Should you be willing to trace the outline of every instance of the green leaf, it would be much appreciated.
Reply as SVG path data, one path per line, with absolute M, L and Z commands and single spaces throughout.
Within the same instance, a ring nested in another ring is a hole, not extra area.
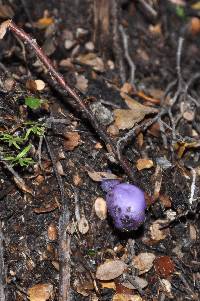
M 182 6 L 178 5 L 176 7 L 176 15 L 181 18 L 185 18 L 186 17 L 185 10 Z
M 25 103 L 29 108 L 33 109 L 37 109 L 41 107 L 42 101 L 41 99 L 30 97 L 26 97 L 25 99 Z
M 19 159 L 25 157 L 26 154 L 28 153 L 32 146 L 32 144 L 30 144 L 24 148 L 17 156 L 16 159 Z

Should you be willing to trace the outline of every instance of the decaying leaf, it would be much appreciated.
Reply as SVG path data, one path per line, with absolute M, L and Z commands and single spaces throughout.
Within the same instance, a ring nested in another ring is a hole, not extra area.
M 117 294 L 114 295 L 112 301 L 142 301 L 142 298 L 138 295 L 134 295 L 117 293 Z
M 134 276 L 134 281 L 140 289 L 145 289 L 143 288 L 147 287 L 148 283 L 146 279 L 136 276 Z M 131 289 L 136 289 L 136 288 L 133 284 L 128 281 L 125 281 L 121 284 L 125 287 Z
M 45 87 L 45 85 L 44 81 L 43 81 L 39 79 L 37 80 L 35 80 L 36 88 L 38 91 L 42 91 Z
M 85 93 L 87 91 L 88 87 L 88 79 L 83 75 L 76 75 L 76 88 L 80 90 L 81 92 Z
M 155 255 L 153 253 L 143 252 L 145 253 L 141 253 L 133 258 L 133 266 L 139 270 L 139 275 L 143 274 L 147 272 L 152 268 L 154 259 L 155 259 Z
M 166 293 L 171 294 L 171 288 L 172 290 L 171 283 L 166 279 L 160 279 L 160 282 L 162 286 L 163 291 Z
M 127 82 L 125 82 L 121 88 L 120 91 L 123 93 L 129 94 L 133 92 L 133 85 Z
M 0 39 L 3 39 L 7 31 L 7 27 L 8 28 L 11 21 L 12 20 L 6 20 L 8 21 L 4 21 L 4 22 L 0 24 Z
M 56 168 L 59 175 L 64 176 L 65 175 L 62 165 L 60 161 L 57 161 L 56 164 Z
M 148 169 L 152 167 L 153 165 L 153 161 L 149 159 L 141 158 L 142 159 L 138 159 L 136 165 L 136 166 L 139 171 L 144 169 Z
M 200 1 L 199 1 L 195 2 L 195 3 L 191 5 L 191 8 L 195 10 L 200 10 Z
M 13 18 L 14 14 L 14 12 L 12 8 L 10 7 L 12 6 L 6 5 L 2 5 L 1 3 L 0 8 L 0 17 L 3 18 L 7 18 L 5 19 L 9 18 Z
M 34 213 L 39 214 L 48 213 L 53 211 L 57 209 L 58 207 L 59 209 L 59 205 L 58 201 L 55 200 L 47 204 L 43 207 L 35 208 L 33 210 Z
M 78 228 L 80 233 L 85 234 L 89 231 L 89 224 L 86 218 L 84 217 L 86 216 L 82 216 L 79 221 L 78 224 Z
M 98 197 L 95 201 L 94 206 L 95 212 L 97 216 L 98 216 L 100 220 L 105 220 L 107 216 L 107 207 L 106 202 L 102 197 Z
M 29 187 L 28 187 L 24 181 L 20 178 L 18 178 L 14 176 L 13 178 L 15 182 L 19 189 L 21 189 L 23 192 L 33 194 L 33 190 Z
M 112 179 L 120 179 L 120 178 L 113 174 L 108 172 L 101 172 L 91 171 L 87 171 L 88 174 L 91 179 L 96 182 L 100 182 L 105 179 L 111 180 Z
M 80 294 L 86 297 L 90 295 L 92 290 L 94 289 L 93 281 L 88 279 L 75 279 L 74 283 L 73 284 L 74 289 Z
M 158 256 L 154 261 L 154 267 L 156 274 L 163 278 L 168 278 L 173 272 L 174 274 L 175 269 L 175 265 L 172 259 L 168 256 Z
M 87 54 L 83 54 L 78 56 L 77 59 L 80 63 L 85 64 L 91 66 L 94 70 L 98 71 L 103 72 L 105 68 L 104 69 L 104 65 L 103 60 L 94 53 L 89 53 Z
M 40 18 L 35 24 L 35 28 L 36 27 L 40 29 L 43 29 L 54 23 L 54 19 L 50 17 L 42 17 L 44 18 Z
M 64 144 L 65 150 L 72 151 L 70 150 L 74 150 L 74 148 L 78 146 L 80 141 L 80 134 L 79 136 L 78 132 L 68 132 L 64 134 L 65 139 Z
M 165 239 L 166 236 L 168 235 L 169 231 L 168 229 L 160 229 L 162 225 L 166 224 L 169 221 L 167 220 L 163 220 L 159 219 L 154 222 L 153 223 L 150 227 L 150 234 L 152 239 L 156 241 L 159 241 Z
M 107 288 L 111 289 L 116 290 L 116 285 L 114 281 L 101 281 L 101 284 L 102 288 Z
M 35 285 L 28 289 L 28 293 L 30 301 L 46 301 L 53 297 L 53 285 L 49 283 L 45 283 L 47 284 L 39 284 Z
M 120 129 L 125 130 L 123 129 L 128 129 L 132 128 L 135 124 L 143 120 L 145 116 L 149 114 L 158 112 L 158 110 L 154 108 L 146 106 L 145 106 L 141 104 L 124 93 L 119 94 L 123 97 L 129 109 L 116 109 L 114 110 L 115 122 L 114 124 Z
M 96 278 L 103 281 L 106 281 L 114 279 L 118 277 L 123 273 L 126 268 L 126 264 L 121 260 L 109 260 L 99 266 L 98 267 L 96 273 Z

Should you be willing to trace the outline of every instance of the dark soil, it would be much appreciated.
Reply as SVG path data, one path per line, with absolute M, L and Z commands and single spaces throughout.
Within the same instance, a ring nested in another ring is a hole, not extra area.
M 165 107 L 168 111 L 161 117 L 165 125 L 163 129 L 159 127 L 158 121 L 143 131 L 145 123 L 156 115 L 145 117 L 131 139 L 127 141 L 123 151 L 124 158 L 130 162 L 135 184 L 145 191 L 148 205 L 145 224 L 136 231 L 130 232 L 117 232 L 109 218 L 100 220 L 95 213 L 94 204 L 97 197 L 105 197 L 99 183 L 92 180 L 87 171 L 106 172 L 110 171 L 126 182 L 130 180 L 118 163 L 110 161 L 105 145 L 90 123 L 71 98 L 62 91 L 44 68 L 36 62 L 36 57 L 30 47 L 23 48 L 23 43 L 9 32 L 0 43 L 0 131 L 20 134 L 24 123 L 28 120 L 45 122 L 48 118 L 65 119 L 65 123 L 54 123 L 46 130 L 45 135 L 55 161 L 60 161 L 63 169 L 62 181 L 70 215 L 70 226 L 76 228 L 71 235 L 70 263 L 71 267 L 71 300 L 113 300 L 114 294 L 123 292 L 122 281 L 120 277 L 113 280 L 117 286 L 116 290 L 102 287 L 100 281 L 95 278 L 97 267 L 108 259 L 123 259 L 128 265 L 128 272 L 131 276 L 131 257 L 144 252 L 153 253 L 156 257 L 167 256 L 174 262 L 174 271 L 165 277 L 156 270 L 156 264 L 147 272 L 140 276 L 147 280 L 148 284 L 144 289 L 128 290 L 129 295 L 142 295 L 142 300 L 199 300 L 200 281 L 199 208 L 199 159 L 200 155 L 199 146 L 200 125 L 199 108 L 200 29 L 195 31 L 191 29 L 192 18 L 198 18 L 200 10 L 194 9 L 192 5 L 197 1 L 187 1 L 182 15 L 174 3 L 167 1 L 146 1 L 157 12 L 155 17 L 138 1 L 122 1 L 118 3 L 118 25 L 122 24 L 128 37 L 128 49 L 130 56 L 136 67 L 135 80 L 130 96 L 141 103 L 156 107 L 160 113 Z M 32 195 L 16 185 L 11 173 L 2 161 L 0 165 L 0 215 L 3 236 L 4 272 L 0 276 L 5 284 L 6 300 L 28 300 L 28 289 L 36 284 L 47 283 L 52 284 L 54 293 L 51 300 L 58 300 L 59 290 L 59 246 L 58 235 L 52 240 L 49 233 L 49 225 L 58 230 L 59 219 L 63 209 L 60 190 L 52 161 L 44 141 L 41 152 L 43 171 L 40 168 L 36 154 L 40 139 L 34 135 L 29 139 L 35 148 L 30 154 L 36 163 L 28 167 L 14 166 L 19 175 L 32 190 Z M 81 93 L 87 107 L 102 99 L 106 108 L 112 111 L 117 107 L 127 108 L 120 94 L 120 89 L 123 85 L 119 59 L 121 59 L 125 72 L 126 82 L 129 82 L 130 66 L 126 61 L 122 37 L 119 32 L 118 49 L 113 32 L 114 16 L 109 14 L 110 27 L 107 35 L 94 25 L 93 0 L 77 0 L 21 1 L 1 1 L 11 7 L 14 13 L 13 21 L 37 40 L 39 45 L 43 45 L 53 63 L 72 87 L 76 86 L 76 75 L 83 75 L 88 81 L 87 91 Z M 106 66 L 102 72 L 96 71 L 90 66 L 77 61 L 78 55 L 93 52 L 103 59 Z M 165 220 L 167 234 L 165 238 L 158 240 L 152 238 L 151 227 L 156 220 Z M 33 110 L 24 105 L 27 96 L 48 100 L 48 105 Z M 182 80 L 187 84 L 192 81 L 186 94 L 177 74 L 177 60 L 180 37 L 184 38 L 180 59 Z M 71 150 L 66 147 L 66 136 L 68 132 L 78 133 L 80 137 L 78 146 Z M 88 220 L 89 230 L 85 235 L 77 229 L 77 211 Z M 159 99 L 155 96 L 155 88 L 166 95 L 159 103 L 154 104 L 138 96 L 137 91 L 141 91 L 152 99 Z M 139 171 L 135 165 L 139 158 L 150 158 L 154 163 L 154 167 Z M 27 88 L 27 80 L 42 79 L 46 85 L 42 91 Z M 53 24 L 39 29 L 35 24 L 46 12 L 53 20 Z M 68 50 L 64 46 L 67 34 L 66 30 L 73 34 L 74 46 Z M 0 153 L 10 153 L 13 149 L 1 141 Z M 161 284 L 161 279 L 167 279 L 172 288 L 167 292 Z M 92 51 L 86 49 L 85 44 L 89 41 L 93 41 L 96 48 Z M 127 134 L 126 130 L 111 138 L 115 142 Z M 62 66 L 61 60 L 71 58 L 70 66 Z M 184 105 L 193 116 L 190 120 L 183 112 Z M 166 217 L 170 210 L 176 216 L 172 222 Z M 155 195 L 155 183 L 160 183 L 162 177 L 162 183 L 157 195 Z M 114 64 L 114 69 L 110 69 L 106 63 L 110 59 Z M 14 81 L 10 90 L 6 83 L 8 79 Z M 176 93 L 180 89 L 176 102 L 170 101 Z M 160 163 L 161 159 L 168 162 L 169 166 L 164 166 Z M 2 22 L 10 16 L 6 14 L 0 18 Z M 130 243 L 134 244 L 134 253 L 130 251 Z M 78 28 L 86 30 L 77 36 Z M 185 149 L 180 156 L 181 145 Z M 167 206 L 163 200 L 171 200 Z M 98 33 L 94 42 L 94 32 Z M 143 142 L 139 141 L 142 132 Z M 0 17 L 2 9 L 0 4 Z M 135 276 L 138 271 L 134 269 Z

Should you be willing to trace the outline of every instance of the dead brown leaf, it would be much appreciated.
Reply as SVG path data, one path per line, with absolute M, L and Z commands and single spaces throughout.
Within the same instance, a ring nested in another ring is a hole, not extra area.
M 91 179 L 96 182 L 100 182 L 104 179 L 108 179 L 109 180 L 114 179 L 118 179 L 120 178 L 115 175 L 111 173 L 107 172 L 101 172 L 91 171 L 87 171 L 88 174 Z
M 104 64 L 102 58 L 98 57 L 95 53 L 90 53 L 86 54 L 83 54 L 78 56 L 77 59 L 80 63 L 85 64 L 91 66 L 94 70 L 102 72 L 104 72 L 105 66 L 104 68 Z
M 150 234 L 152 239 L 156 241 L 159 241 L 165 239 L 169 232 L 169 229 L 160 229 L 162 226 L 163 225 L 167 223 L 169 221 L 167 220 L 163 220 L 159 219 L 154 222 L 153 223 L 150 227 Z
M 88 87 L 88 79 L 83 75 L 76 75 L 76 88 L 80 90 L 81 92 L 85 93 L 87 91 Z
M 95 212 L 97 216 L 98 216 L 100 220 L 105 220 L 107 216 L 107 207 L 106 202 L 102 197 L 98 197 L 95 201 L 94 206 Z
M 28 187 L 24 181 L 20 178 L 18 178 L 14 176 L 13 178 L 15 182 L 19 189 L 21 189 L 23 192 L 33 194 L 33 190 L 29 187 Z
M 44 18 L 40 18 L 35 24 L 35 27 L 41 29 L 47 28 L 48 26 L 54 23 L 54 19 L 50 17 L 42 17 Z
M 12 6 L 6 5 L 2 5 L 1 3 L 0 8 L 0 17 L 5 19 L 9 18 L 13 18 L 14 14 L 14 12 L 12 8 L 10 7 Z
M 152 167 L 153 165 L 153 161 L 149 159 L 141 158 L 137 160 L 136 166 L 139 171 L 144 169 L 148 169 Z
M 103 281 L 105 280 L 105 281 L 114 279 L 118 277 L 123 273 L 127 266 L 126 265 L 122 260 L 109 260 L 111 261 L 106 261 L 106 262 L 97 267 L 96 276 L 96 278 Z
M 8 26 L 9 27 L 11 20 L 6 20 L 8 21 L 4 21 L 4 22 L 0 24 L 0 39 L 3 39 L 7 31 Z
M 125 101 L 129 109 L 116 109 L 114 110 L 115 122 L 114 124 L 120 129 L 125 130 L 123 129 L 128 129 L 132 128 L 135 124 L 143 120 L 146 115 L 159 112 L 158 111 L 158 110 L 154 108 L 146 106 L 143 105 L 138 102 L 124 93 L 122 91 L 120 94 Z
M 28 289 L 28 293 L 30 301 L 46 301 L 53 297 L 53 285 L 49 283 L 45 283 L 47 284 L 39 284 L 35 285 Z
M 89 224 L 86 218 L 84 217 L 86 216 L 82 216 L 79 221 L 78 224 L 78 228 L 80 233 L 82 234 L 86 234 L 89 230 Z
M 79 136 L 78 132 L 68 132 L 64 134 L 65 139 L 64 144 L 65 150 L 70 151 L 74 150 L 74 148 L 78 146 L 80 141 L 80 134 Z
M 138 295 L 122 294 L 118 293 L 114 295 L 112 301 L 142 301 L 142 298 Z
M 39 214 L 48 213 L 53 211 L 58 208 L 59 208 L 59 204 L 58 201 L 54 200 L 53 202 L 46 204 L 46 206 L 37 208 L 34 208 L 33 211 L 34 213 Z
M 143 274 L 147 272 L 152 268 L 154 259 L 155 259 L 155 255 L 152 253 L 144 252 L 146 253 L 141 253 L 133 258 L 133 266 L 139 270 L 139 275 Z

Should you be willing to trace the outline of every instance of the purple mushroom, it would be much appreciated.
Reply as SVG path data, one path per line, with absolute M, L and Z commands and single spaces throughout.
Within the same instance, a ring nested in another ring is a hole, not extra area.
M 144 192 L 136 186 L 126 183 L 121 183 L 117 180 L 104 180 L 101 185 L 103 190 L 107 192 L 106 196 L 106 200 L 109 213 L 113 220 L 115 227 L 121 231 L 126 231 L 137 230 L 141 224 L 143 224 L 145 220 L 145 214 L 146 204 L 144 194 Z

